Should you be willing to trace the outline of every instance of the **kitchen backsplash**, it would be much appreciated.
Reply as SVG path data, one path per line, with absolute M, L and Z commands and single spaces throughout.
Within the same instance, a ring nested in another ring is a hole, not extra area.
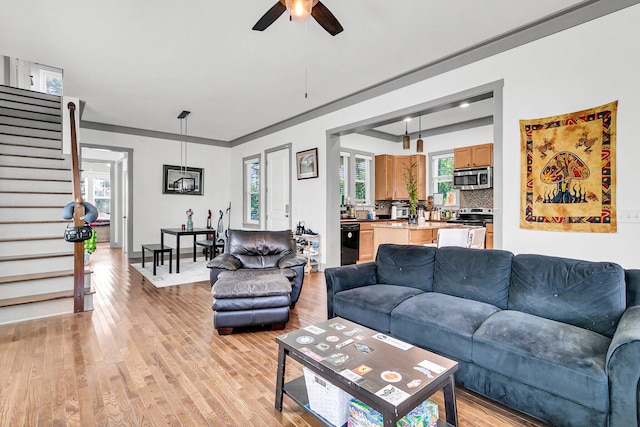
M 460 208 L 493 208 L 493 189 L 485 189 L 481 190 L 460 191 Z

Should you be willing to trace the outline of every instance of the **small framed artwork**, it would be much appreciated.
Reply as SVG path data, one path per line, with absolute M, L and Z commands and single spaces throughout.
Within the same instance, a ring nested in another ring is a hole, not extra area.
M 297 177 L 298 180 L 310 178 L 318 178 L 318 165 L 317 148 L 299 152 L 296 153 Z
M 204 172 L 202 168 L 184 167 L 169 165 L 163 165 L 163 194 L 176 194 L 199 195 L 203 195 L 203 174 Z

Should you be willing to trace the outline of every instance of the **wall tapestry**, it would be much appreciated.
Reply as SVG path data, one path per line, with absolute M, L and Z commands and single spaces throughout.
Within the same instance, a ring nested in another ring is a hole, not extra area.
M 539 119 L 520 121 L 522 162 L 521 171 L 521 228 L 538 230 L 561 231 L 597 232 L 609 233 L 616 232 L 616 207 L 615 200 L 616 172 L 615 162 L 617 101 L 599 107 L 564 115 Z

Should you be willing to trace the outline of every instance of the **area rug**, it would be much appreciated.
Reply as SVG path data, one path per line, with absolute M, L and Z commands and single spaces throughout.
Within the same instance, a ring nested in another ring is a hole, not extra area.
M 521 211 L 520 220 L 521 228 L 538 230 L 616 233 L 616 165 L 615 161 L 616 147 L 616 121 L 617 101 L 599 107 L 559 116 L 520 121 L 522 161 L 521 172 Z
M 131 267 L 139 272 L 150 282 L 157 288 L 172 286 L 209 280 L 209 274 L 210 270 L 206 267 L 207 261 L 199 257 L 195 263 L 189 258 L 181 259 L 180 266 L 180 273 L 176 275 L 175 264 L 175 259 L 172 268 L 173 273 L 169 273 L 168 259 L 165 258 L 165 264 L 156 267 L 156 276 L 153 275 L 153 264 L 152 260 L 146 261 L 143 269 L 141 263 L 131 264 Z

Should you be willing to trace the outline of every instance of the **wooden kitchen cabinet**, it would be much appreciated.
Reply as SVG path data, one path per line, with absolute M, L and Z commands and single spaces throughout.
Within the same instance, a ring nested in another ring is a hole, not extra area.
M 454 149 L 454 168 L 467 168 L 489 166 L 493 166 L 493 143 L 486 143 L 488 144 L 483 144 L 458 148 Z
M 373 241 L 374 237 L 374 233 L 373 228 L 371 223 L 361 222 L 360 225 L 359 250 L 359 254 L 357 263 L 369 262 L 375 260 L 374 245 Z
M 494 224 L 490 223 L 486 225 L 486 237 L 485 248 L 488 249 L 493 249 L 494 245 L 493 244 L 493 225 Z
M 405 166 L 409 167 L 414 163 L 418 164 L 415 172 L 418 178 L 418 200 L 426 200 L 426 156 L 417 154 L 404 156 L 381 155 L 375 156 L 375 200 L 408 200 L 409 198 L 404 177 L 406 171 Z
M 433 243 L 433 234 L 435 230 L 437 236 L 437 229 L 416 229 L 414 230 L 410 230 L 409 237 L 409 244 L 416 245 L 422 245 L 426 243 Z

